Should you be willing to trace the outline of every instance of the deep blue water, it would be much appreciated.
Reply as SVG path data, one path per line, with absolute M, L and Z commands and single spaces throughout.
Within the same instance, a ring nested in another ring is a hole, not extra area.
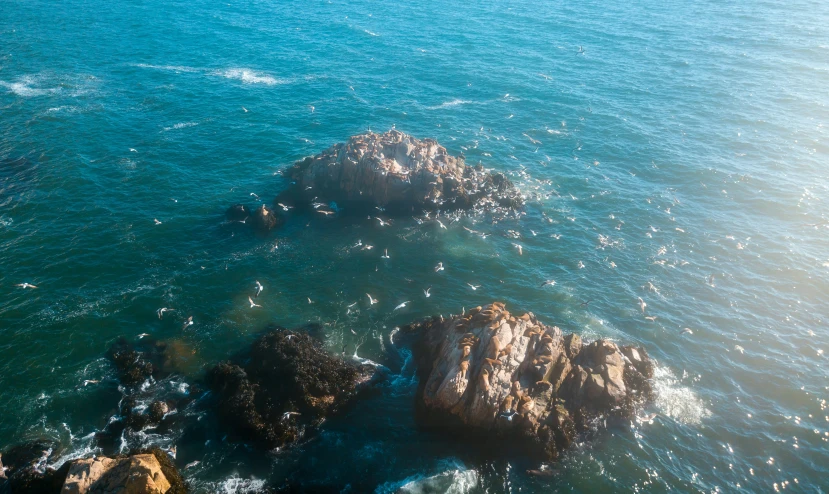
M 655 422 L 612 431 L 571 451 L 548 480 L 529 479 L 517 463 L 474 464 L 462 445 L 416 430 L 411 405 L 416 384 L 405 367 L 382 392 L 325 425 L 317 439 L 285 453 L 264 456 L 219 439 L 206 444 L 176 432 L 129 438 L 134 443 L 179 446 L 179 464 L 203 461 L 184 473 L 198 492 L 243 492 L 293 475 L 295 479 L 387 493 L 402 487 L 420 492 L 765 491 L 829 492 L 828 332 L 829 272 L 829 3 L 817 1 L 571 2 L 342 2 L 69 1 L 0 0 L 0 449 L 30 437 L 48 436 L 62 441 L 66 458 L 90 452 L 93 434 L 115 414 L 122 393 L 104 353 L 116 337 L 147 334 L 175 345 L 184 356 L 173 378 L 150 388 L 172 390 L 199 379 L 205 368 L 247 346 L 266 323 L 324 322 L 328 347 L 378 360 L 382 336 L 413 319 L 499 299 L 570 331 L 644 345 L 657 361 Z M 386 229 L 369 220 L 322 222 L 298 216 L 266 240 L 221 226 L 224 208 L 235 202 L 269 201 L 284 185 L 274 173 L 355 133 L 394 127 L 420 137 L 435 137 L 452 152 L 509 174 L 530 197 L 523 219 L 491 225 L 468 218 L 444 229 L 403 219 Z M 264 283 L 260 311 L 247 308 L 254 280 Z M 462 225 L 493 233 L 485 240 L 467 234 Z M 179 312 L 160 321 L 154 311 L 174 306 Z M 182 317 L 193 314 L 194 329 L 181 331 Z M 367 252 L 350 249 L 359 240 L 377 247 Z M 639 311 L 637 297 L 645 299 L 650 322 Z M 553 278 L 557 285 L 539 290 L 540 281 Z M 431 269 L 440 260 L 448 267 L 441 275 Z M 368 309 L 366 291 L 381 301 Z M 40 287 L 26 290 L 13 286 L 24 281 Z

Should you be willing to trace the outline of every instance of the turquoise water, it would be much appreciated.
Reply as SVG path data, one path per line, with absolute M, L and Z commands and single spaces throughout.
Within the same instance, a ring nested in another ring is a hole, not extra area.
M 828 251 L 829 219 L 829 4 L 822 2 L 501 2 L 487 6 L 442 0 L 421 5 L 408 2 L 101 2 L 2 1 L 0 14 L 0 447 L 41 435 L 61 440 L 68 458 L 94 449 L 92 435 L 116 413 L 122 393 L 104 353 L 120 335 L 134 340 L 142 332 L 171 343 L 185 356 L 173 377 L 147 391 L 197 383 L 205 368 L 247 346 L 265 324 L 324 323 L 329 348 L 379 360 L 391 329 L 428 314 L 456 312 L 497 298 L 569 331 L 644 345 L 657 361 L 655 422 L 617 429 L 573 449 L 548 480 L 528 479 L 521 464 L 504 461 L 482 465 L 461 445 L 416 429 L 412 413 L 412 369 L 396 369 L 391 385 L 325 426 L 317 439 L 287 452 L 264 456 L 227 442 L 208 426 L 199 431 L 173 430 L 130 438 L 133 444 L 178 445 L 180 464 L 203 462 L 184 473 L 198 492 L 253 490 L 286 479 L 368 491 L 480 492 L 615 491 L 829 491 Z M 364 219 L 332 221 L 296 216 L 265 240 L 222 225 L 224 209 L 235 202 L 269 201 L 284 185 L 276 171 L 364 130 L 394 127 L 420 137 L 435 137 L 452 152 L 509 174 L 529 196 L 524 218 L 492 225 L 467 218 L 445 229 L 402 219 L 386 229 Z M 246 303 L 256 279 L 265 286 L 256 311 Z M 485 240 L 468 234 L 462 226 L 493 233 Z M 175 307 L 179 312 L 157 319 L 158 307 Z M 367 252 L 350 248 L 359 240 L 377 247 Z M 637 297 L 645 299 L 650 322 L 640 312 Z M 194 327 L 181 330 L 184 316 L 194 315 Z M 209 419 L 197 406 L 180 412 Z M 555 287 L 537 288 L 544 279 L 556 279 Z M 24 281 L 40 287 L 26 290 L 13 286 Z M 369 309 L 365 292 L 380 300 Z

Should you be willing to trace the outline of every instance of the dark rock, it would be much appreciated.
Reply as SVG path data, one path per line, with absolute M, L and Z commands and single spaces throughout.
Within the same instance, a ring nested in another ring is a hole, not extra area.
M 254 230 L 259 233 L 263 234 L 270 231 L 281 223 L 281 218 L 272 210 L 264 205 L 261 205 L 258 209 L 254 211 L 248 221 Z
M 475 208 L 481 210 L 514 209 L 522 206 L 523 198 L 504 174 L 487 172 L 482 166 L 466 166 L 464 158 L 452 156 L 433 139 L 420 140 L 399 131 L 392 130 L 383 134 L 369 133 L 352 137 L 345 143 L 336 144 L 315 156 L 297 162 L 286 174 L 293 181 L 292 186 L 277 197 L 278 202 L 309 205 L 315 198 L 324 202 L 333 201 L 353 209 L 384 208 L 389 215 L 419 213 L 424 210 L 466 210 Z
M 67 470 L 66 465 L 56 470 L 48 466 L 50 459 L 57 455 L 59 446 L 48 440 L 36 440 L 14 446 L 2 455 L 5 464 L 7 481 L 0 480 L 0 492 L 14 493 L 55 494 L 59 493 Z
M 241 204 L 237 204 L 232 206 L 227 210 L 225 215 L 227 220 L 233 222 L 244 222 L 250 215 L 250 211 L 247 206 Z
M 208 373 L 208 383 L 218 399 L 218 416 L 223 425 L 242 439 L 269 449 L 286 445 L 298 440 L 306 429 L 316 427 L 328 416 L 343 408 L 375 375 L 377 370 L 373 367 L 345 361 L 329 354 L 323 349 L 321 343 L 305 332 L 277 329 L 266 333 L 253 343 L 249 356 L 241 363 L 221 362 Z
M 144 355 L 136 350 L 134 346 L 122 337 L 109 349 L 108 356 L 115 366 L 118 372 L 120 381 L 126 386 L 137 386 L 153 375 L 154 367 L 152 363 L 148 361 Z
M 585 432 L 598 417 L 631 418 L 636 408 L 653 397 L 648 376 L 652 376 L 652 364 L 642 348 L 620 347 L 608 340 L 598 340 L 585 345 L 577 335 L 562 335 L 560 328 L 543 325 L 530 313 L 515 317 L 508 312 L 504 304 L 496 302 L 485 308 L 478 307 L 461 316 L 431 318 L 402 328 L 400 334 L 414 336 L 413 353 L 418 368 L 419 384 L 416 399 L 418 419 L 423 425 L 464 435 L 475 434 L 489 438 L 495 437 L 538 460 L 551 460 L 572 443 L 577 432 Z

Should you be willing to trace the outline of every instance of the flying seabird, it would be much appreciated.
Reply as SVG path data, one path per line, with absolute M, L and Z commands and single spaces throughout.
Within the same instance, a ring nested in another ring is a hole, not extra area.
M 14 286 L 25 288 L 23 289 L 30 288 L 38 288 L 38 287 L 29 283 L 25 282 L 24 283 L 18 284 L 17 284 Z
M 523 255 L 523 248 L 520 244 L 514 243 L 513 242 L 513 246 L 517 248 L 519 253 L 519 255 Z
M 647 305 L 641 297 L 638 297 L 639 303 L 640 308 L 643 314 L 645 313 L 645 309 L 647 306 Z
M 390 258 L 388 254 L 388 250 L 386 248 L 384 251 L 384 255 L 380 257 L 384 259 L 388 259 Z
M 193 316 L 190 316 L 185 322 L 182 329 L 185 329 L 190 326 L 193 325 Z
M 370 294 L 366 293 L 367 297 L 369 298 L 370 306 L 375 304 L 377 303 L 377 299 L 374 299 Z
M 173 311 L 176 309 L 168 308 L 161 308 L 157 310 L 157 314 L 159 319 L 162 319 L 163 313 L 169 311 Z
M 433 286 L 429 286 L 426 290 L 423 291 L 425 296 L 425 297 L 429 298 L 431 296 L 430 291 L 432 287 Z
M 474 291 L 478 289 L 481 285 L 474 285 L 470 283 L 467 283 L 468 286 Z
M 435 272 L 443 271 L 444 269 L 443 263 L 441 262 L 439 262 L 435 268 Z
M 261 307 L 261 305 L 254 303 L 254 302 L 251 297 L 249 297 L 250 307 L 251 308 L 257 307 Z
M 154 221 L 155 225 L 161 225 L 162 223 L 162 222 L 156 219 L 152 220 Z
M 554 280 L 546 280 L 541 284 L 541 288 L 542 288 L 548 285 L 552 286 L 556 284 L 556 281 Z
M 255 295 L 257 298 L 263 289 L 263 287 L 260 282 L 256 281 L 255 282 L 256 288 L 256 293 Z
M 396 311 L 405 307 L 409 302 L 410 301 L 406 301 L 401 303 L 394 308 L 394 311 Z
M 447 228 L 440 220 L 436 220 L 440 227 L 440 228 L 444 229 L 448 229 Z

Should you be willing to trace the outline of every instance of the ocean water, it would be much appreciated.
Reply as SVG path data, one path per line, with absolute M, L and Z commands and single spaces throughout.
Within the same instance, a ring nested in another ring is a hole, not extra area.
M 62 442 L 64 459 L 95 451 L 93 436 L 116 414 L 122 392 L 104 352 L 120 335 L 134 341 L 142 332 L 175 346 L 180 356 L 171 379 L 148 384 L 146 393 L 186 393 L 208 367 L 246 347 L 269 321 L 289 327 L 319 321 L 330 350 L 380 361 L 391 329 L 426 315 L 455 312 L 497 299 L 590 339 L 601 337 L 644 345 L 658 364 L 654 422 L 615 428 L 572 449 L 544 480 L 526 476 L 526 465 L 507 460 L 482 464 L 461 444 L 417 429 L 411 410 L 416 383 L 409 365 L 396 367 L 390 385 L 329 422 L 313 440 L 281 453 L 264 455 L 227 441 L 208 425 L 198 434 L 175 430 L 129 438 L 132 444 L 178 445 L 178 465 L 202 461 L 184 472 L 196 492 L 254 492 L 284 479 L 356 492 L 717 492 L 829 492 L 829 324 L 829 3 L 819 1 L 517 2 L 282 1 L 214 2 L 2 0 L 0 15 L 0 450 L 23 439 L 46 436 Z M 422 137 L 435 137 L 452 152 L 508 174 L 529 197 L 524 217 L 493 225 L 468 217 L 444 229 L 402 218 L 388 228 L 360 218 L 329 221 L 293 215 L 286 226 L 265 239 L 223 225 L 223 212 L 232 203 L 269 201 L 285 186 L 277 172 L 358 132 L 394 128 Z M 265 288 L 254 311 L 246 302 L 257 279 Z M 177 412 L 210 423 L 196 406 Z M 486 240 L 469 234 L 462 226 L 493 233 Z M 376 246 L 371 252 L 352 249 L 357 240 Z M 178 309 L 159 321 L 158 307 Z M 186 315 L 194 316 L 194 327 L 181 330 Z M 447 269 L 437 275 L 431 268 L 441 260 Z M 40 287 L 26 290 L 13 286 L 24 281 Z M 380 301 L 368 308 L 366 292 Z

